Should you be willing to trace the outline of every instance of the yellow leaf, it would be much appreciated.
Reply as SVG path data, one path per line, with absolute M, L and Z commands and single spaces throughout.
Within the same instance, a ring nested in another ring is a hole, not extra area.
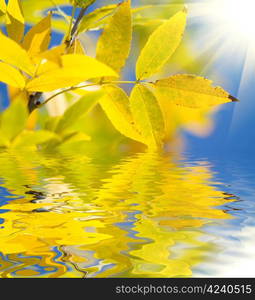
M 116 129 L 122 134 L 132 139 L 140 142 L 144 142 L 142 137 L 136 129 L 134 125 L 134 122 L 132 114 L 130 110 L 129 103 L 129 99 L 125 92 L 120 88 L 114 85 L 105 85 L 104 88 L 105 92 L 105 96 L 100 100 L 100 104 L 103 109 L 110 120 Z
M 16 41 L 16 42 L 20 42 L 23 37 L 24 33 L 24 24 L 25 22 L 20 0 L 9 0 L 8 3 L 7 7 L 7 11 L 6 18 L 7 16 L 6 24 L 7 30 L 9 37 Z
M 5 148 L 9 146 L 10 144 L 9 140 L 7 139 L 1 131 L 1 128 L 0 130 L 0 149 L 3 148 Z
M 28 31 L 29 32 L 25 35 L 23 43 L 23 47 L 27 50 L 30 56 L 33 56 L 44 51 L 46 51 L 49 45 L 50 40 L 51 36 L 51 14 L 50 14 L 42 20 Z
M 7 64 L 2 62 L 0 62 L 0 81 L 1 81 L 11 86 L 16 87 L 22 89 L 25 87 L 25 80 L 24 78 L 18 70 Z
M 96 28 L 97 26 L 101 24 L 101 22 L 108 18 L 116 8 L 118 6 L 115 4 L 111 4 L 113 5 L 109 5 L 98 8 L 83 17 L 82 21 L 81 21 L 78 29 L 78 33 L 82 33 L 84 31 L 88 30 L 92 28 Z
M 60 44 L 62 45 L 57 46 L 38 54 L 34 59 L 35 59 L 37 63 L 41 63 L 40 64 L 37 70 L 37 75 L 44 73 L 56 68 L 61 67 L 61 56 L 65 53 L 66 47 L 66 45 L 64 44 Z M 47 60 L 46 62 L 42 63 L 43 58 L 44 59 Z
M 74 42 L 70 48 L 68 49 L 67 54 L 83 54 L 81 55 L 85 54 L 85 51 L 83 46 L 79 39 L 76 38 Z
M 21 70 L 24 71 L 30 75 L 33 75 L 35 68 L 35 67 L 29 57 L 28 54 L 21 46 L 11 39 L 0 33 L 0 60 L 2 60 L 6 62 L 15 66 Z
M 100 89 L 99 91 L 91 92 L 88 93 L 82 97 L 65 111 L 64 115 L 61 117 L 56 127 L 55 132 L 60 133 L 61 133 L 67 129 L 68 129 L 77 121 L 84 115 L 89 112 L 102 96 L 104 94 L 103 93 Z
M 168 101 L 173 103 L 179 105 L 191 108 L 202 108 L 222 104 L 227 102 L 238 101 L 228 93 L 219 87 L 213 87 L 211 81 L 202 77 L 197 77 L 193 75 L 181 75 L 175 75 L 163 80 L 158 80 L 155 84 L 155 91 L 159 100 L 162 101 Z
M 62 88 L 73 86 L 92 78 L 97 78 L 106 76 L 110 76 L 117 77 L 117 74 L 110 68 L 102 63 L 91 57 L 84 55 L 72 54 L 67 55 L 63 55 L 61 58 L 61 62 L 62 68 L 57 68 L 51 71 L 43 73 L 42 75 L 28 82 L 27 87 L 27 91 L 42 91 L 40 92 L 50 91 Z
M 134 119 L 136 126 L 141 133 L 147 144 L 149 148 L 158 149 L 162 147 L 162 141 L 164 137 L 164 126 L 165 128 L 163 117 L 158 103 L 156 98 L 152 92 L 148 88 L 140 84 L 135 86 L 131 93 L 130 102 L 131 109 Z
M 6 12 L 6 5 L 5 0 L 0 0 L 0 15 L 7 13 Z
M 98 42 L 97 49 L 97 59 L 102 62 L 109 66 L 117 72 L 120 72 L 125 63 L 130 51 L 132 34 L 131 13 L 130 5 L 130 1 L 126 1 L 120 4 L 115 14 L 111 18 L 109 24 L 106 25 L 104 30 Z
M 184 9 L 176 14 L 167 21 L 158 27 L 152 34 L 149 38 L 145 46 L 142 50 L 137 62 L 136 69 L 136 75 L 139 80 L 145 79 L 150 77 L 159 71 L 172 55 L 180 44 L 185 28 L 187 11 Z

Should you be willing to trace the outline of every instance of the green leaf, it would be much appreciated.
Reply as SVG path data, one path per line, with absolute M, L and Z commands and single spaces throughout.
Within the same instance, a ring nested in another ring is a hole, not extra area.
M 44 124 L 43 128 L 48 131 L 55 131 L 60 119 L 63 117 L 61 116 L 54 116 L 50 117 L 48 116 Z
M 11 145 L 12 148 L 26 148 L 26 149 L 40 145 L 45 143 L 49 141 L 50 140 L 59 138 L 57 136 L 57 135 L 52 132 L 46 130 L 32 131 L 24 130 L 26 131 L 23 131 L 16 137 Z
M 10 141 L 18 135 L 25 127 L 27 121 L 28 115 L 27 107 L 26 107 L 25 103 L 18 100 L 15 100 L 2 114 L 1 119 L 1 123 L 0 130 L 4 137 Z
M 98 90 L 100 91 L 92 92 L 88 92 L 88 94 L 82 97 L 75 103 L 66 110 L 64 114 L 59 121 L 57 126 L 56 127 L 55 132 L 60 133 L 68 129 L 83 116 L 90 111 L 103 95 L 104 94 L 102 90 Z
M 91 57 L 84 55 L 72 54 L 67 55 L 63 55 L 61 58 L 61 62 L 62 68 L 57 68 L 57 67 L 50 71 L 44 73 L 40 76 L 28 82 L 26 89 L 31 92 L 35 91 L 42 92 L 51 91 L 62 88 L 73 86 L 92 78 L 108 77 L 119 77 L 111 68 Z
M 155 91 L 157 96 L 160 101 L 168 101 L 181 106 L 192 108 L 202 108 L 222 104 L 227 102 L 238 101 L 220 87 L 213 87 L 211 81 L 202 77 L 199 77 L 192 75 L 179 74 L 181 75 L 175 75 L 163 80 L 158 80 L 155 84 Z
M 23 46 L 28 52 L 30 56 L 33 56 L 37 54 L 47 50 L 50 42 L 51 34 L 51 14 L 49 14 L 49 15 L 40 21 L 39 23 L 32 27 L 24 37 Z
M 11 39 L 7 37 L 0 32 L 0 60 L 2 60 L 7 63 L 11 64 L 31 75 L 33 75 L 35 68 L 35 67 L 29 57 L 27 52 L 17 43 Z
M 23 37 L 24 31 L 24 24 L 25 22 L 20 0 L 9 0 L 8 2 L 6 14 L 7 19 L 6 24 L 7 30 L 9 37 L 16 41 L 16 42 L 20 42 Z
M 161 110 L 157 100 L 153 93 L 145 86 L 141 84 L 136 85 L 132 91 L 130 98 L 130 103 L 131 109 L 136 126 L 141 133 L 149 148 L 154 150 L 162 148 L 162 143 L 164 136 L 164 131 L 165 127 L 163 118 Z
M 134 120 L 130 108 L 129 103 L 129 99 L 125 92 L 120 88 L 114 85 L 105 85 L 104 88 L 105 92 L 105 96 L 100 100 L 100 104 L 103 109 L 115 128 L 122 134 L 132 139 L 140 142 L 144 142 L 143 138 L 136 129 L 134 125 Z
M 130 1 L 126 1 L 121 3 L 115 13 L 111 18 L 109 22 L 105 27 L 103 32 L 99 39 L 97 47 L 97 59 L 102 62 L 109 66 L 114 70 L 119 73 L 122 68 L 124 67 L 126 60 L 129 55 L 131 44 L 132 35 L 131 12 L 130 5 Z
M 137 62 L 136 69 L 136 75 L 139 80 L 145 79 L 150 77 L 159 71 L 169 59 L 175 51 L 179 45 L 181 41 L 185 28 L 187 11 L 184 9 L 176 14 L 167 21 L 158 27 L 152 34 L 149 38 L 145 46 L 142 50 Z
M 1 62 L 0 63 L 0 81 L 1 81 L 11 86 L 16 87 L 22 89 L 25 87 L 25 80 L 24 78 L 18 70 L 11 66 L 5 63 Z

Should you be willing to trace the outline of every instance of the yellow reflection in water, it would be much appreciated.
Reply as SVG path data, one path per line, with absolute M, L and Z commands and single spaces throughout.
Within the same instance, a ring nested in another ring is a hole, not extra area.
M 192 269 L 213 254 L 216 249 L 203 230 L 204 225 L 209 226 L 215 222 L 223 222 L 231 217 L 220 206 L 230 201 L 225 194 L 213 186 L 212 175 L 206 163 L 201 163 L 194 165 L 186 165 L 173 157 L 158 154 L 144 153 L 124 159 L 116 165 L 108 165 L 101 162 L 96 162 L 86 157 L 66 157 L 37 154 L 18 154 L 5 152 L 0 154 L 0 176 L 4 186 L 12 195 L 3 197 L 10 202 L 2 206 L 0 216 L 3 220 L 0 231 L 0 276 L 5 277 L 168 277 L 192 276 Z

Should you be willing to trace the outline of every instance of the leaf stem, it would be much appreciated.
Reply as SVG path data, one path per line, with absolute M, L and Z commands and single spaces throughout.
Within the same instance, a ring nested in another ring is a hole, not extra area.
M 135 84 L 138 82 L 136 81 L 112 81 L 110 82 L 103 82 L 103 84 L 108 84 L 106 83 L 112 84 L 110 83 L 117 84 Z
M 64 93 L 78 89 L 83 88 L 94 86 L 101 85 L 101 86 L 107 84 L 137 84 L 137 81 L 112 81 L 108 82 L 101 82 L 100 84 L 96 83 L 93 83 L 79 86 L 75 86 L 62 90 L 55 94 L 51 96 L 38 106 L 38 108 L 39 108 L 46 104 L 54 98 Z
M 44 105 L 46 104 L 54 98 L 60 95 L 69 91 L 75 90 L 77 89 L 84 88 L 92 86 L 95 86 L 99 84 L 94 83 L 93 84 L 89 84 L 81 86 L 76 87 L 72 87 L 62 90 L 55 94 L 51 96 L 38 106 L 38 108 L 39 108 Z

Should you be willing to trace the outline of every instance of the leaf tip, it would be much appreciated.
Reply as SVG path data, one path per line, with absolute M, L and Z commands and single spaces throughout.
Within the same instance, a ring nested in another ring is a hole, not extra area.
M 231 95 L 229 95 L 228 98 L 233 102 L 241 102 L 239 100 Z
M 186 5 L 184 5 L 183 10 L 182 9 L 183 13 L 187 14 L 188 12 L 188 6 Z

